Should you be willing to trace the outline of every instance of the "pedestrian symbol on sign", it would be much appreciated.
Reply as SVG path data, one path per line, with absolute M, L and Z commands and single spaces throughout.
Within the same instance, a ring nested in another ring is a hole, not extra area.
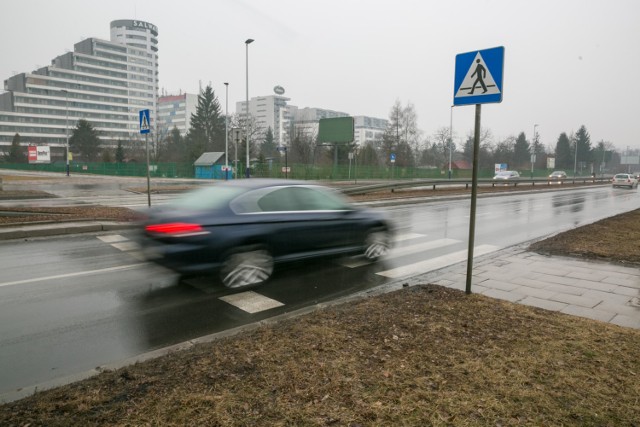
M 141 110 L 140 113 L 140 133 L 143 134 L 150 133 L 150 112 L 147 108 L 146 110 Z
M 480 52 L 478 52 L 455 96 L 456 97 L 461 97 L 474 96 L 479 94 L 474 93 L 476 90 L 482 88 L 482 94 L 485 95 L 500 94 L 500 90 L 496 84 L 489 69 L 483 65 L 485 63 Z

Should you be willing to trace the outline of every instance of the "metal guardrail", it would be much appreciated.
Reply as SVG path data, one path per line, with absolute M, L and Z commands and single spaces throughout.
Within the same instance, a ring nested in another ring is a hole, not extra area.
M 343 188 L 342 192 L 349 195 L 355 195 L 368 193 L 385 190 L 391 190 L 422 187 L 431 187 L 435 190 L 439 187 L 448 187 L 463 186 L 468 190 L 472 184 L 472 179 L 429 179 L 425 180 L 397 181 L 387 182 L 356 187 Z M 478 179 L 478 186 L 497 186 L 512 185 L 515 187 L 519 185 L 545 185 L 549 186 L 553 185 L 598 184 L 606 184 L 610 183 L 611 177 L 596 177 L 586 176 L 584 177 L 572 177 L 561 181 L 555 180 L 550 180 L 546 178 L 508 180 Z

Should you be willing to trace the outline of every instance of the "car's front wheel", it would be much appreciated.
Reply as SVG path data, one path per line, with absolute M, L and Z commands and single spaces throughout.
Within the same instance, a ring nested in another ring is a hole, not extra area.
M 227 257 L 221 270 L 221 279 L 223 284 L 229 288 L 240 288 L 256 286 L 265 282 L 271 277 L 274 267 L 274 261 L 272 255 L 266 248 L 258 246 L 248 246 L 237 249 Z
M 390 245 L 391 236 L 387 229 L 377 229 L 375 230 L 371 230 L 367 235 L 365 239 L 365 248 L 364 255 L 367 260 L 371 261 L 375 261 L 388 253 Z

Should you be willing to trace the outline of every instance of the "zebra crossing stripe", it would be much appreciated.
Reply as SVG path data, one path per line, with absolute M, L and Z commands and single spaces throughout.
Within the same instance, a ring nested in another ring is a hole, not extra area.
M 441 239 L 432 241 L 403 247 L 392 248 L 388 254 L 381 259 L 387 260 L 399 257 L 439 248 L 455 244 L 460 242 L 459 240 L 449 239 Z M 356 257 L 354 258 L 347 258 L 339 260 L 338 264 L 348 268 L 356 268 L 371 264 L 371 262 L 361 257 Z
M 463 261 L 467 259 L 468 250 L 463 250 L 438 257 L 396 268 L 376 273 L 377 274 L 386 277 L 395 279 L 421 273 L 425 273 Z M 474 248 L 474 256 L 479 256 L 494 252 L 500 249 L 499 247 L 491 245 L 481 245 Z
M 219 299 L 240 309 L 251 314 L 263 311 L 277 307 L 283 306 L 284 304 L 276 300 L 267 297 L 252 291 L 248 291 L 229 295 L 219 298 Z

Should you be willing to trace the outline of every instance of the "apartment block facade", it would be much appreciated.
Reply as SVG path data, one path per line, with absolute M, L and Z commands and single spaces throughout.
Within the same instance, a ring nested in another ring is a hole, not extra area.
M 185 93 L 177 95 L 171 95 L 161 96 L 158 100 L 158 107 L 157 122 L 158 134 L 161 140 L 172 131 L 174 127 L 178 129 L 180 133 L 183 137 L 187 134 L 190 124 L 191 115 L 196 113 L 198 102 L 198 95 L 192 94 Z
M 93 125 L 104 145 L 115 147 L 119 141 L 129 141 L 139 139 L 139 110 L 151 109 L 151 126 L 156 120 L 158 85 L 158 28 L 149 22 L 133 20 L 117 20 L 110 23 L 111 37 L 110 41 L 94 38 L 88 38 L 74 45 L 74 52 L 68 52 L 53 59 L 50 66 L 12 76 L 4 81 L 4 93 L 0 93 L 0 151 L 6 152 L 15 134 L 20 134 L 22 145 L 47 145 L 53 147 L 65 147 L 69 136 L 79 119 L 85 119 Z M 64 150 L 58 150 L 58 155 L 63 155 Z

